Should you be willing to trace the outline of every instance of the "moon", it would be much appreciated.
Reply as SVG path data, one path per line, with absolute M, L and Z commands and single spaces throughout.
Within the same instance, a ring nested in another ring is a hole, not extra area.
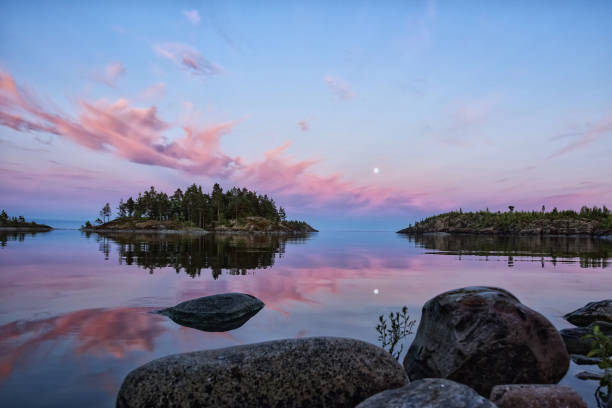
M 374 289 L 373 292 L 376 296 L 377 295 L 379 294 L 379 289 Z
M 375 174 L 379 174 L 380 171 L 378 167 L 376 167 L 373 169 L 373 173 Z

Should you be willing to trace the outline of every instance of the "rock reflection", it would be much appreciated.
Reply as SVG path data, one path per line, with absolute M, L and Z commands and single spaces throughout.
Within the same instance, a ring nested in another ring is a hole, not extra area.
M 574 262 L 578 260 L 579 265 L 584 268 L 604 268 L 608 266 L 608 260 L 612 253 L 612 240 L 603 238 L 595 238 L 574 236 L 501 236 L 434 233 L 430 234 L 407 235 L 403 236 L 418 247 L 433 250 L 435 254 L 444 255 L 466 256 L 497 257 L 502 256 L 507 257 L 508 266 L 512 268 L 518 260 L 526 260 L 540 262 L 543 268 L 547 261 L 554 265 L 558 262 Z
M 115 243 L 118 249 L 120 262 L 130 265 L 137 265 L 147 270 L 152 274 L 156 268 L 173 267 L 178 274 L 182 270 L 192 277 L 199 276 L 203 269 L 210 269 L 214 279 L 218 278 L 224 271 L 231 275 L 246 275 L 250 270 L 265 269 L 274 265 L 276 257 L 282 257 L 287 243 L 303 243 L 308 239 L 308 235 L 254 234 L 152 234 L 100 233 L 95 236 L 100 245 L 99 249 L 108 260 L 111 250 L 111 243 Z

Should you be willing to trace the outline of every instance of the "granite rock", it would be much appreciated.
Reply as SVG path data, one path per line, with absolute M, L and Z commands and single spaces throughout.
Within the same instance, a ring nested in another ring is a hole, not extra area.
M 447 379 L 432 378 L 418 380 L 411 383 L 400 388 L 388 390 L 375 395 L 360 403 L 356 408 L 421 408 L 425 407 L 430 408 L 495 408 L 494 404 L 469 387 Z
M 545 317 L 520 303 L 516 297 L 503 289 L 487 287 L 468 287 L 443 293 L 430 300 L 424 305 L 420 324 L 414 341 L 410 347 L 404 360 L 404 366 L 411 380 L 423 378 L 446 378 L 468 385 L 484 396 L 489 396 L 492 387 L 499 384 L 526 383 L 557 383 L 565 374 L 569 366 L 569 357 L 562 339 L 557 330 Z
M 317 337 L 311 338 L 281 340 L 220 349 L 179 354 L 157 359 L 134 370 L 125 378 L 118 394 L 117 403 L 118 408 L 182 406 L 219 407 L 352 407 L 372 395 L 390 388 L 400 387 L 406 384 L 407 377 L 401 365 L 386 351 L 369 343 L 346 338 Z
M 565 315 L 565 319 L 576 326 L 584 327 L 596 321 L 612 323 L 612 299 L 605 300 L 589 303 L 583 307 Z
M 581 354 L 585 355 L 592 349 L 593 339 L 585 338 L 585 336 L 592 334 L 594 326 L 599 326 L 603 334 L 608 336 L 612 336 L 612 323 L 597 321 L 590 324 L 586 327 L 582 327 L 563 329 L 560 332 L 569 354 Z
M 587 408 L 587 405 L 580 395 L 574 390 L 567 386 L 548 384 L 509 384 L 505 385 L 498 385 L 493 388 L 491 393 L 490 400 L 500 408 Z
M 164 314 L 178 324 L 208 332 L 222 332 L 232 330 L 241 326 L 256 314 L 264 307 L 264 303 L 255 297 L 247 294 L 239 293 L 227 293 L 214 295 L 191 300 L 183 302 L 175 306 L 158 311 L 159 314 Z

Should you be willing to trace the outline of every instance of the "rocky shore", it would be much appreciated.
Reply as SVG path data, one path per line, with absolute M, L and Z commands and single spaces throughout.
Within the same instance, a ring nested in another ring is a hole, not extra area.
M 241 346 L 172 355 L 148 363 L 132 371 L 124 380 L 117 398 L 117 407 L 199 406 L 204 407 L 301 407 L 418 408 L 466 407 L 487 408 L 587 408 L 586 403 L 572 388 L 556 384 L 568 371 L 571 346 L 545 317 L 524 305 L 508 291 L 492 287 L 466 287 L 442 293 L 425 303 L 416 336 L 401 366 L 390 353 L 376 346 L 355 339 L 324 337 L 280 340 Z M 256 299 L 244 294 L 228 294 L 186 302 L 171 309 L 194 311 L 202 318 L 207 318 L 206 309 L 209 302 L 218 313 L 226 300 L 232 306 L 231 315 L 262 307 Z M 592 303 L 567 315 L 568 320 L 586 324 L 612 321 L 611 300 Z M 587 378 L 602 378 L 600 374 Z
M 221 233 L 243 233 L 247 232 L 282 233 L 289 233 L 291 234 L 317 232 L 318 231 L 305 222 L 293 221 L 274 221 L 261 217 L 247 217 L 243 219 L 229 221 L 225 224 L 206 229 L 195 227 L 188 223 L 170 220 L 157 220 L 126 218 L 120 218 L 95 226 L 81 228 L 81 230 L 88 232 L 151 232 L 174 233 L 178 232 L 199 233 L 208 233 L 212 232 Z

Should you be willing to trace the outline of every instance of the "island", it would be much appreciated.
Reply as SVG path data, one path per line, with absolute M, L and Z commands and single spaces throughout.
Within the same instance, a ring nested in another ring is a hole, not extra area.
M 0 230 L 7 231 L 31 231 L 35 232 L 44 231 L 49 231 L 53 228 L 44 224 L 40 224 L 33 222 L 29 222 L 22 216 L 14 217 L 9 217 L 5 210 L 0 211 Z
M 166 232 L 174 231 L 187 232 L 249 232 L 284 233 L 306 233 L 318 231 L 304 221 L 286 220 L 286 210 L 281 206 L 277 207 L 274 199 L 243 188 L 234 187 L 224 192 L 218 183 L 215 183 L 210 193 L 204 193 L 201 186 L 192 183 L 184 192 L 179 188 L 171 195 L 157 191 L 152 185 L 149 190 L 139 194 L 136 198 L 130 197 L 126 200 L 121 199 L 117 207 L 116 217 L 111 219 L 112 212 L 109 202 L 104 205 L 94 225 L 88 221 L 80 228 L 84 231 L 103 232 L 140 232 L 144 231 L 157 232 L 161 231 Z
M 444 233 L 508 235 L 574 235 L 597 236 L 612 236 L 612 214 L 606 206 L 600 208 L 596 206 L 591 208 L 583 206 L 579 212 L 572 210 L 559 211 L 556 207 L 552 211 L 546 212 L 544 205 L 541 211 L 514 211 L 514 206 L 508 206 L 509 210 L 505 212 L 492 212 L 488 210 L 473 212 L 453 211 L 426 218 L 397 232 L 403 234 Z

